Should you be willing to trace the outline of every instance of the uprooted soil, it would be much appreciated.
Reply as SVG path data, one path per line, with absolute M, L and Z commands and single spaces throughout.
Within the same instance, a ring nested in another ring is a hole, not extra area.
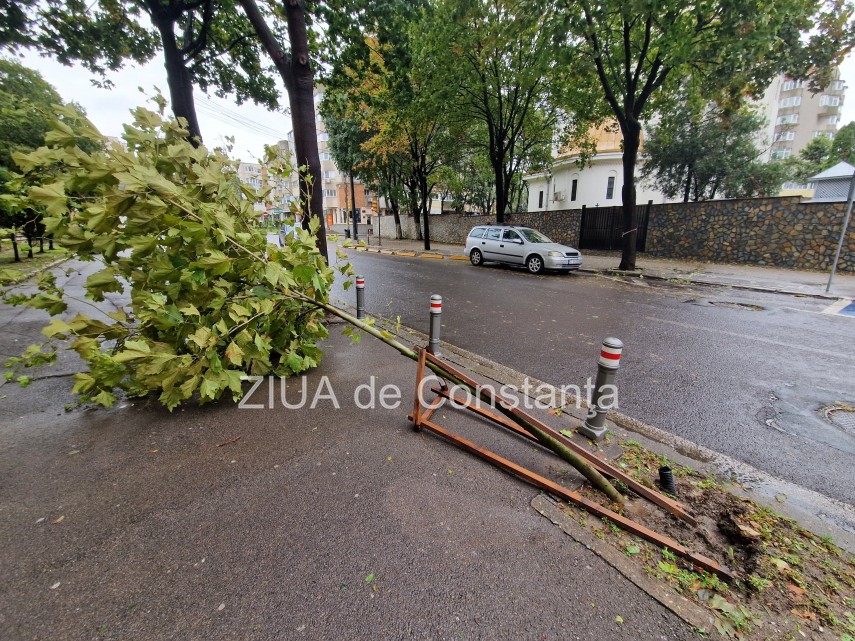
M 648 574 L 671 585 L 678 593 L 710 609 L 716 616 L 716 631 L 704 630 L 709 635 L 751 640 L 832 639 L 839 641 L 855 641 L 855 557 L 839 548 L 828 538 L 815 535 L 796 523 L 729 491 L 725 484 L 673 463 L 627 440 L 616 463 L 639 481 L 655 489 L 659 465 L 667 464 L 673 469 L 679 498 L 699 521 L 695 526 L 687 524 L 647 501 L 626 493 L 630 500 L 622 510 L 626 516 L 725 566 L 735 578 L 728 583 L 657 547 L 568 505 L 562 507 L 583 524 L 591 527 L 597 537 L 617 547 Z M 590 489 L 584 489 L 585 496 L 602 503 L 607 500 Z

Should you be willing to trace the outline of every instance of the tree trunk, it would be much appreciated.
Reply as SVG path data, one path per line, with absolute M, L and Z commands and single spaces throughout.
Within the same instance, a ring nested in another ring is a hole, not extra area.
M 505 213 L 507 209 L 507 197 L 508 187 L 505 178 L 505 172 L 503 159 L 499 158 L 495 158 L 491 156 L 491 162 L 493 165 L 495 184 L 495 189 L 496 197 L 495 201 L 496 209 L 496 218 L 498 224 L 505 224 Z
M 415 232 L 416 236 L 415 240 L 422 240 L 423 236 L 421 226 L 421 213 L 418 194 L 418 182 L 415 177 L 411 177 L 408 181 L 407 187 L 408 191 L 408 199 L 410 204 L 410 208 L 414 221 Z M 415 167 L 413 170 L 413 174 L 415 174 Z
M 189 134 L 189 141 L 195 146 L 201 144 L 202 139 L 201 132 L 196 113 L 193 92 L 193 84 L 183 56 L 177 44 L 174 30 L 177 17 L 170 8 L 157 0 L 148 0 L 146 4 L 153 23 L 158 30 L 162 41 L 166 72 L 172 110 L 176 118 L 182 118 L 186 121 Z
M 316 217 L 320 223 L 317 234 L 318 249 L 328 262 L 328 254 L 323 209 L 322 179 L 315 121 L 313 74 L 310 64 L 307 29 L 303 4 L 298 0 L 283 0 L 291 50 L 290 56 L 284 52 L 259 10 L 255 0 L 240 0 L 241 5 L 260 40 L 272 59 L 288 92 L 294 136 L 294 148 L 299 174 L 300 195 L 303 211 L 302 224 L 307 228 L 311 217 Z
M 431 249 L 430 244 L 430 208 L 429 204 L 430 196 L 428 185 L 428 177 L 423 169 L 419 177 L 420 207 L 422 215 L 424 219 L 424 248 L 427 252 Z
M 389 204 L 392 210 L 395 227 L 395 239 L 398 240 L 403 238 L 402 229 L 400 218 L 400 214 L 398 201 L 392 198 L 389 198 Z
M 635 172 L 640 141 L 641 126 L 639 122 L 629 121 L 621 124 L 624 143 L 624 148 L 622 161 L 623 171 L 622 206 L 623 229 L 622 244 L 622 256 L 619 270 L 634 270 L 636 266 L 636 248 L 638 232 L 634 227 L 634 216 L 636 204 Z
M 13 232 L 9 236 L 13 249 L 13 257 L 14 255 L 13 262 L 20 262 L 21 260 L 19 253 L 19 251 L 15 233 Z
M 355 191 L 353 169 L 351 168 L 349 175 L 351 199 L 351 206 L 350 215 L 352 216 L 353 238 L 355 242 L 358 242 L 358 225 L 355 200 Z

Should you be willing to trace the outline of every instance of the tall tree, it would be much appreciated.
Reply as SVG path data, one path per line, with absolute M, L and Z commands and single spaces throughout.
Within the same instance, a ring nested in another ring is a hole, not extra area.
M 833 145 L 833 151 L 835 155 L 840 161 L 844 161 L 855 166 L 855 120 L 845 125 L 838 130 L 834 138 Z
M 194 84 L 204 91 L 211 89 L 218 95 L 233 95 L 239 103 L 248 99 L 272 108 L 278 106 L 276 85 L 261 63 L 262 51 L 251 27 L 232 0 L 99 0 L 90 4 L 81 1 L 36 3 L 28 0 L 11 0 L 21 18 L 23 33 L 16 37 L 4 37 L 0 30 L 0 47 L 31 46 L 67 65 L 78 62 L 102 78 L 99 84 L 110 85 L 103 77 L 106 72 L 121 69 L 126 62 L 144 63 L 151 59 L 159 47 L 163 52 L 171 107 L 175 117 L 186 119 L 190 140 L 201 140 L 202 134 L 198 122 L 193 95 Z
M 463 132 L 477 131 L 485 135 L 469 139 L 469 144 L 482 148 L 490 162 L 494 174 L 496 218 L 500 224 L 509 208 L 515 177 L 532 156 L 550 147 L 558 113 L 551 98 L 556 79 L 553 47 L 555 21 L 551 3 L 526 0 L 440 0 L 437 13 L 420 34 L 416 67 L 430 66 L 441 74 L 453 93 L 449 106 L 450 116 L 464 122 Z M 475 130 L 467 125 L 474 120 L 484 125 Z
M 786 171 L 781 163 L 765 163 L 760 160 L 765 150 L 758 149 L 755 142 L 766 125 L 763 118 L 745 108 L 733 113 L 725 112 L 714 104 L 697 111 L 689 102 L 677 107 L 675 111 L 665 116 L 651 128 L 645 141 L 642 176 L 654 185 L 670 199 L 681 197 L 686 202 L 714 199 L 718 194 L 729 198 L 759 196 L 777 193 L 785 178 Z
M 315 121 L 314 87 L 305 4 L 302 0 L 284 0 L 282 9 L 287 27 L 290 52 L 285 51 L 254 0 L 239 0 L 259 39 L 271 58 L 287 90 L 291 112 L 295 152 L 299 174 L 300 199 L 303 210 L 302 224 L 308 230 L 312 216 L 319 221 L 317 235 L 319 251 L 328 260 L 325 227 L 323 223 L 323 201 L 321 168 L 317 142 L 317 131 Z
M 394 0 L 383 2 L 376 0 L 331 0 L 323 4 L 328 11 L 324 15 L 327 25 L 324 46 L 330 71 L 323 79 L 328 88 L 340 89 L 349 94 L 351 103 L 356 104 L 363 120 L 363 128 L 374 133 L 364 144 L 365 151 L 387 158 L 405 157 L 407 167 L 401 176 L 415 223 L 417 237 L 422 238 L 426 249 L 430 248 L 429 211 L 437 170 L 442 164 L 449 140 L 442 93 L 448 86 L 443 80 L 444 76 L 429 68 L 421 68 L 414 64 L 413 33 L 419 22 L 431 20 L 430 7 L 422 1 Z
M 760 93 L 774 76 L 785 69 L 797 77 L 805 77 L 812 65 L 826 70 L 830 62 L 839 61 L 851 45 L 855 32 L 851 27 L 852 6 L 841 0 L 824 3 L 819 0 L 778 0 L 772 3 L 756 0 L 731 3 L 705 2 L 695 0 L 562 0 L 572 47 L 587 67 L 579 72 L 591 71 L 599 81 L 602 94 L 623 135 L 623 247 L 620 269 L 635 269 L 636 238 L 633 221 L 636 199 L 635 176 L 643 121 L 662 111 L 669 103 L 695 93 L 710 98 L 721 92 L 737 101 L 746 93 Z M 812 37 L 804 37 L 812 29 Z

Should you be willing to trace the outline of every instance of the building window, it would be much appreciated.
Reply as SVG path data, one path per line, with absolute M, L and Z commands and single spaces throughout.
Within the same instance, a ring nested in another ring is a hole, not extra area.
M 801 102 L 801 96 L 791 96 L 793 97 L 788 97 L 781 100 L 779 104 L 781 108 L 786 108 L 791 107 L 800 106 Z
M 779 132 L 775 134 L 774 139 L 775 142 L 782 141 L 790 141 L 794 140 L 795 136 L 795 131 L 782 131 L 784 132 Z
M 845 90 L 846 86 L 844 81 L 842 80 L 836 80 L 832 82 L 831 89 L 837 91 L 841 91 Z
M 788 80 L 783 83 L 782 90 L 784 91 L 788 91 L 801 88 L 803 85 L 803 80 Z
M 798 114 L 789 114 L 787 115 L 779 116 L 776 120 L 776 125 L 791 124 L 798 124 Z
M 612 200 L 614 195 L 615 176 L 609 176 L 608 178 L 606 196 L 606 200 Z
M 544 192 L 541 190 L 539 193 L 538 205 L 538 209 L 542 209 L 543 207 L 544 196 Z
M 571 183 L 571 201 L 576 201 L 577 197 L 577 191 L 578 181 L 577 179 L 573 179 Z
M 323 173 L 323 178 L 327 179 L 331 179 L 333 176 L 333 171 L 329 170 L 325 170 Z
M 334 189 L 325 189 L 324 192 L 324 196 L 327 197 L 333 198 L 337 196 L 337 191 Z
M 331 159 L 331 154 L 328 152 L 321 152 L 320 154 L 320 158 L 322 161 L 325 160 L 327 161 Z
M 820 106 L 840 106 L 840 96 L 832 95 L 822 95 L 820 98 Z
M 827 124 L 834 125 L 836 125 L 839 121 L 839 116 L 837 115 L 831 115 L 833 116 L 829 116 L 827 120 Z
M 783 149 L 781 150 L 774 150 L 771 154 L 771 160 L 782 160 L 790 157 L 792 153 L 790 149 Z
M 328 141 L 329 137 L 328 133 L 326 132 L 322 132 L 318 134 L 318 140 L 321 141 Z

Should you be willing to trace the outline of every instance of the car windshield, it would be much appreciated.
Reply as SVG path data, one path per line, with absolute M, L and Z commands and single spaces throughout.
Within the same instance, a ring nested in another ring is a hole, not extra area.
M 517 230 L 525 237 L 528 242 L 533 243 L 551 243 L 552 241 L 547 237 L 541 233 L 533 229 L 522 228 Z

